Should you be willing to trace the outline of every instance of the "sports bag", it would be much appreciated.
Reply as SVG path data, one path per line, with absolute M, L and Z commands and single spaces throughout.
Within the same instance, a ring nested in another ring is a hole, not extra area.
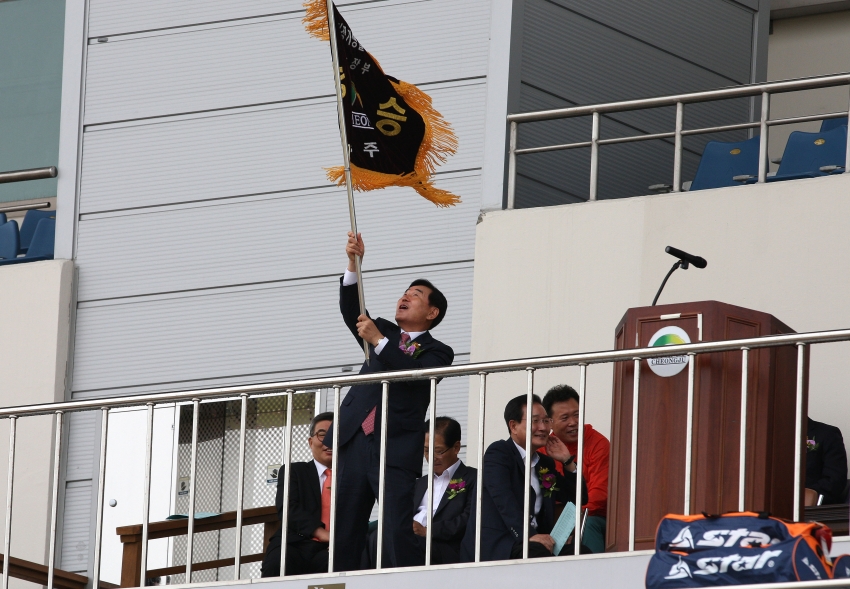
M 692 516 L 668 515 L 659 524 L 656 536 L 656 553 L 651 559 L 647 570 L 646 589 L 655 589 L 815 580 L 832 578 L 832 565 L 825 555 L 831 546 L 831 533 L 827 527 L 817 523 L 793 523 L 772 517 L 765 513 L 741 512 L 715 516 L 705 514 Z M 847 567 L 850 576 L 850 560 Z

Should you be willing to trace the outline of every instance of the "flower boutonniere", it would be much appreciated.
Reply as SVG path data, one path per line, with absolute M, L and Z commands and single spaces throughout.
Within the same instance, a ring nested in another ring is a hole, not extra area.
M 412 342 L 406 345 L 402 342 L 399 343 L 399 348 L 402 352 L 411 357 L 415 359 L 421 352 L 421 346 L 419 342 Z
M 553 492 L 559 490 L 557 486 L 557 480 L 554 474 L 549 472 L 549 468 L 543 468 L 538 471 L 538 476 L 542 492 L 544 497 L 551 497 Z
M 807 451 L 816 451 L 819 447 L 819 443 L 815 442 L 817 441 L 813 439 L 808 439 L 806 442 L 806 447 Z
M 454 498 L 461 493 L 466 492 L 466 482 L 462 479 L 450 479 L 448 487 L 447 499 L 450 500 Z

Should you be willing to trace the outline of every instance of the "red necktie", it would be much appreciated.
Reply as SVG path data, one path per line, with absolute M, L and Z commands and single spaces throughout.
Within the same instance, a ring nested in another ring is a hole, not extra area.
M 330 520 L 331 498 L 332 470 L 329 467 L 325 472 L 326 476 L 321 495 L 321 520 L 328 532 L 330 531 Z

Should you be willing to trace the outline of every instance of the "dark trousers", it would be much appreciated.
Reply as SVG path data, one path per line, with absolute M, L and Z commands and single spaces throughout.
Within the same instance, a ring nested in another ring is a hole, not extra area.
M 460 562 L 459 547 L 451 545 L 447 543 L 432 539 L 432 557 L 431 564 L 452 564 Z M 377 538 L 377 530 L 372 530 L 368 536 L 367 548 L 364 553 L 361 568 L 366 569 L 376 569 Z M 417 559 L 415 565 L 420 566 L 425 566 L 426 540 L 424 537 L 414 535 L 414 540 L 417 553 Z M 388 549 L 385 542 L 384 555 L 384 562 L 387 562 L 388 556 Z
M 286 562 L 286 576 L 295 575 L 324 573 L 328 572 L 328 543 L 306 540 L 289 543 L 287 547 Z M 279 536 L 275 536 L 271 539 L 262 563 L 261 572 L 261 577 L 276 577 L 280 576 L 281 545 Z
M 367 436 L 359 429 L 354 437 L 339 450 L 338 465 L 335 546 L 335 572 L 361 569 L 363 556 L 366 549 L 369 518 L 378 493 L 379 459 L 379 442 L 374 434 Z M 411 461 L 411 470 L 386 465 L 385 475 L 385 498 L 383 498 L 384 552 L 382 567 L 395 566 L 415 566 L 418 562 L 416 543 L 412 529 L 414 485 L 421 469 L 421 457 L 417 454 Z

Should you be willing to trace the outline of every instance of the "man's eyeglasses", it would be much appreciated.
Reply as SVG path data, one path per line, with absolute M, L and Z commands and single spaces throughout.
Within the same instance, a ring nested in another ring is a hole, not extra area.
M 323 441 L 325 437 L 327 432 L 323 430 L 318 430 L 318 431 L 314 433 L 312 437 L 315 437 L 318 441 L 322 442 Z
M 451 448 L 439 449 L 435 447 L 434 451 L 434 455 L 436 456 L 440 456 L 440 457 L 447 453 Z M 428 446 L 424 446 L 424 455 L 428 457 L 429 451 L 429 450 Z

